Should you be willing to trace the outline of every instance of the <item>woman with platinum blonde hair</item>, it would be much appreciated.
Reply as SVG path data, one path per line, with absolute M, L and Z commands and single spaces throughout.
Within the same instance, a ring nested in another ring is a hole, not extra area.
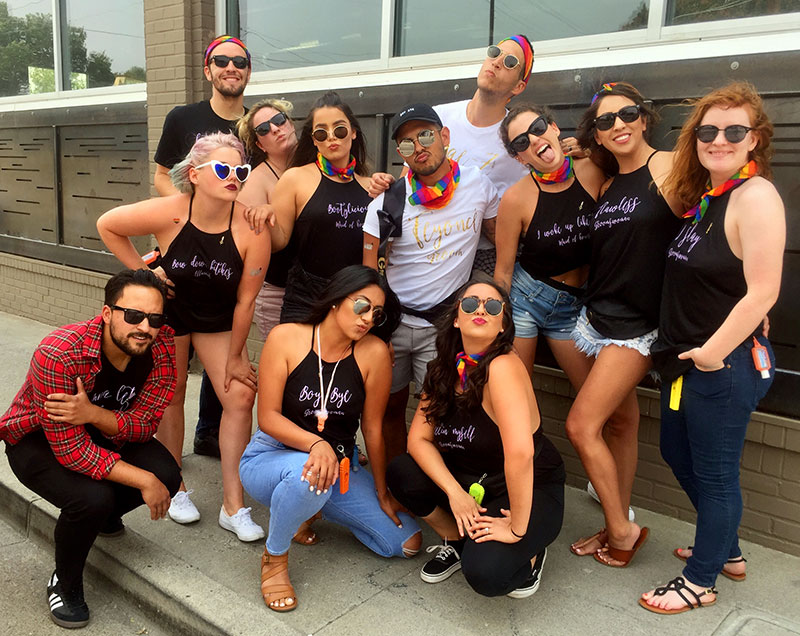
M 159 427 L 158 437 L 180 465 L 184 433 L 184 402 L 190 344 L 194 347 L 223 406 L 220 440 L 223 496 L 218 523 L 245 542 L 263 538 L 264 530 L 250 519 L 249 508 L 244 507 L 242 486 L 238 474 L 238 464 L 251 432 L 256 376 L 248 357 L 245 343 L 253 316 L 255 299 L 263 281 L 270 255 L 269 233 L 253 234 L 236 198 L 250 174 L 243 147 L 234 134 L 214 133 L 198 138 L 185 159 L 174 166 L 169 175 L 180 194 L 153 199 L 114 208 L 99 218 L 97 226 L 103 242 L 127 268 L 142 269 L 147 267 L 128 237 L 154 234 L 163 255 L 162 266 L 153 271 L 167 283 L 172 297 L 167 307 L 168 322 L 175 331 L 175 350 L 177 381 L 175 395 Z M 183 484 L 170 506 L 169 516 L 178 523 L 196 522 L 200 516 Z

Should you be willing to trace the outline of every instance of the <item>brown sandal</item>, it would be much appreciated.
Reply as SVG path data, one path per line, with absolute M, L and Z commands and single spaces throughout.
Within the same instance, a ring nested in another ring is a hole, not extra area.
M 613 560 L 621 562 L 621 565 L 615 565 L 604 560 L 598 552 L 594 554 L 595 560 L 604 565 L 610 567 L 623 568 L 628 566 L 637 552 L 647 540 L 649 533 L 649 527 L 641 527 L 640 534 L 633 546 L 630 550 L 615 548 L 609 544 L 606 549 L 606 554 Z
M 720 574 L 736 582 L 741 582 L 745 580 L 747 575 L 746 572 L 740 573 L 738 574 L 725 571 L 724 567 Z M 673 550 L 673 555 L 677 558 L 685 562 L 689 559 L 684 556 L 680 553 L 685 548 L 677 548 Z M 737 557 L 739 558 L 727 559 L 726 564 L 746 563 L 748 561 L 742 556 Z M 693 550 L 693 546 L 689 546 L 685 549 Z
M 311 526 L 313 522 L 321 518 L 321 513 L 319 512 L 313 516 L 301 525 L 297 532 L 293 535 L 293 541 L 301 545 L 309 546 L 317 544 L 319 542 L 319 538 L 314 531 Z
M 604 528 L 589 537 L 582 538 L 570 545 L 570 551 L 577 556 L 588 556 L 593 554 L 597 551 L 592 551 L 578 552 L 574 544 L 581 543 L 586 543 L 592 540 L 596 540 L 602 548 L 608 544 L 608 537 L 606 529 Z
M 295 591 L 291 584 L 281 583 L 269 583 L 270 579 L 283 572 L 288 572 L 288 552 L 283 555 L 270 555 L 265 547 L 261 560 L 261 593 L 268 608 L 277 612 L 288 612 L 297 608 L 297 599 Z M 287 600 L 291 598 L 294 602 L 290 605 L 286 604 L 282 606 L 272 604 L 280 600 Z

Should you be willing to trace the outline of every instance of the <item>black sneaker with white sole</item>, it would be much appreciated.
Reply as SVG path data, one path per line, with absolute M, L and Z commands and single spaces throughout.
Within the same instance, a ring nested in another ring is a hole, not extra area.
M 428 583 L 437 583 L 449 578 L 452 574 L 461 569 L 461 559 L 457 549 L 446 541 L 443 545 L 430 546 L 425 550 L 428 552 L 438 551 L 437 555 L 423 566 L 420 572 L 421 579 Z
M 86 626 L 89 621 L 90 615 L 88 607 L 84 601 L 81 593 L 78 594 L 79 598 L 67 598 L 62 591 L 60 583 L 54 571 L 47 585 L 47 593 L 50 610 L 50 616 L 54 623 L 62 627 L 69 628 L 80 628 Z
M 526 598 L 532 595 L 537 591 L 541 581 L 541 575 L 544 564 L 546 560 L 547 550 L 545 547 L 537 556 L 536 560 L 532 569 L 531 574 L 520 587 L 507 594 L 508 597 L 520 599 L 521 598 Z

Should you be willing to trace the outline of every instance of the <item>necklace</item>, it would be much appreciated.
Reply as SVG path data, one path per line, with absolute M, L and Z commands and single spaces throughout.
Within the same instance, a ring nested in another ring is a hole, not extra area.
M 320 325 L 315 326 L 315 332 L 318 350 L 318 374 L 320 386 L 320 408 L 315 411 L 317 419 L 317 428 L 319 432 L 323 432 L 328 415 L 327 404 L 337 368 L 347 350 L 342 353 L 334 366 L 328 385 L 327 391 L 325 392 L 322 369 L 322 354 Z

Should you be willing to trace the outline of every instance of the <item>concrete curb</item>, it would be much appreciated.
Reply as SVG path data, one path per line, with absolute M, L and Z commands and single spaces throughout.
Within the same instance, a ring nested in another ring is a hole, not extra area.
M 248 634 L 268 634 L 276 636 L 297 636 L 300 632 L 287 626 L 260 605 L 249 602 L 187 563 L 128 527 L 125 534 L 118 538 L 98 538 L 88 558 L 87 574 L 100 580 L 100 587 L 114 587 L 142 607 L 145 612 L 158 619 L 159 623 L 176 634 L 211 636 L 236 636 Z M 53 533 L 59 510 L 15 481 L 8 479 L 9 470 L 6 464 L 0 472 L 0 516 L 39 544 L 53 546 Z

